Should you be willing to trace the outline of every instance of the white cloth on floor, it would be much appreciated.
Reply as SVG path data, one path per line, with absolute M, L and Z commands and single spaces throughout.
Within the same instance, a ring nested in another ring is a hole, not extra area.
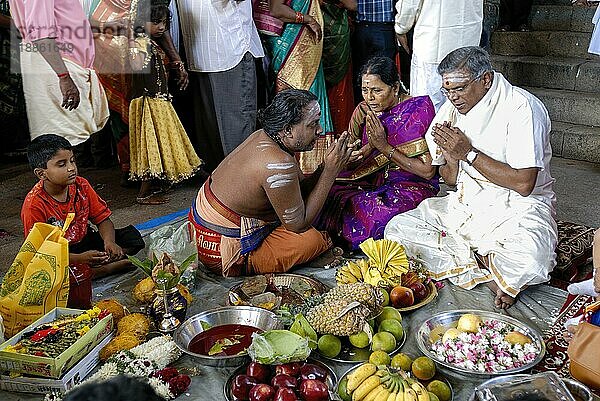
M 540 101 L 525 90 L 513 86 L 499 73 L 494 73 L 493 84 L 487 94 L 465 115 L 459 114 L 451 102 L 446 102 L 435 117 L 426 136 L 434 164 L 439 165 L 445 162 L 432 137 L 433 124 L 449 121 L 464 132 L 475 148 L 486 155 L 517 169 L 537 167 L 539 171 L 535 187 L 529 196 L 524 197 L 515 191 L 496 185 L 488 180 L 473 167 L 461 161 L 457 178 L 457 191 L 441 198 L 431 198 L 424 201 L 417 208 L 394 217 L 386 227 L 384 237 L 405 244 L 408 255 L 422 259 L 436 279 L 449 278 L 451 282 L 465 288 L 471 288 L 480 283 L 494 281 L 506 293 L 515 297 L 524 286 L 542 283 L 549 279 L 549 273 L 555 266 L 555 249 L 557 242 L 557 229 L 555 221 L 555 197 L 552 187 L 554 181 L 549 172 L 551 149 L 549 140 L 550 122 L 546 109 Z M 488 257 L 489 270 L 479 268 L 474 253 Z

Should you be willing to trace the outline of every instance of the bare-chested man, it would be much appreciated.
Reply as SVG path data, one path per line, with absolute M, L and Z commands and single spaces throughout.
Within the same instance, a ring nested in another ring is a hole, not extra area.
M 196 230 L 199 260 L 207 267 L 225 276 L 260 274 L 272 272 L 285 272 L 295 265 L 307 262 L 331 248 L 332 244 L 327 234 L 316 230 L 311 225 L 323 205 L 334 180 L 347 163 L 353 151 L 345 132 L 328 150 L 322 165 L 310 178 L 304 179 L 293 153 L 312 149 L 322 128 L 319 122 L 321 111 L 316 96 L 307 91 L 293 89 L 280 92 L 269 106 L 259 114 L 259 120 L 264 128 L 253 133 L 237 148 L 223 160 L 200 190 L 191 208 L 189 218 Z

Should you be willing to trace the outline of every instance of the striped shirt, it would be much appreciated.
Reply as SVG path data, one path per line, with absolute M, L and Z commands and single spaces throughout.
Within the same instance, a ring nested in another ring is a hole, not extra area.
M 241 1 L 229 0 L 177 0 L 182 35 L 190 70 L 200 72 L 217 72 L 226 71 L 239 64 L 246 52 L 250 52 L 255 57 L 263 57 L 264 53 L 258 33 L 252 17 L 252 1 L 248 0 Z
M 357 0 L 357 22 L 394 22 L 394 0 Z

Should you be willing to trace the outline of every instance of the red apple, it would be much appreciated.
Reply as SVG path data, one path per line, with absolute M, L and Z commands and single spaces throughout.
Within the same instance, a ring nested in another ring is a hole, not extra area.
M 252 387 L 258 384 L 258 380 L 252 377 L 245 375 L 239 375 L 234 378 L 232 386 L 232 393 L 236 399 L 244 401 L 249 399 L 249 393 Z
M 305 363 L 297 362 L 292 362 L 287 364 L 277 365 L 275 368 L 275 374 L 285 374 L 295 377 L 299 376 L 300 370 L 304 364 Z
M 271 373 L 269 366 L 265 365 L 256 362 L 252 362 L 247 366 L 246 375 L 255 378 L 261 383 L 267 383 Z
M 266 384 L 257 384 L 250 389 L 249 396 L 249 401 L 271 401 L 274 399 L 276 392 L 274 388 Z
M 412 306 L 414 304 L 415 300 L 413 292 L 410 288 L 405 287 L 401 286 L 394 287 L 390 293 L 390 301 L 393 306 L 397 308 L 404 307 Z
M 319 381 L 324 382 L 327 376 L 327 371 L 323 368 L 319 366 L 312 364 L 307 363 L 300 369 L 300 376 L 299 376 L 301 380 L 314 379 Z
M 297 385 L 297 380 L 295 377 L 285 374 L 278 374 L 273 377 L 271 381 L 271 385 L 276 388 L 290 388 L 295 389 Z
M 305 401 L 328 401 L 329 397 L 329 393 L 327 385 L 318 380 L 308 379 L 302 381 L 299 391 L 300 397 Z
M 420 302 L 424 299 L 429 295 L 429 289 L 425 286 L 423 282 L 419 281 L 416 282 L 408 286 L 413 292 L 414 298 L 416 303 Z
M 298 399 L 296 395 L 292 389 L 288 388 L 279 388 L 276 393 L 274 400 L 275 401 L 298 401 Z

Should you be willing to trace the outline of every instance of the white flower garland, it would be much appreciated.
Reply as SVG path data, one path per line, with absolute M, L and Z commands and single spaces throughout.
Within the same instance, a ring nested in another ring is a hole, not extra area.
M 152 339 L 135 347 L 128 351 L 121 351 L 113 356 L 94 374 L 87 379 L 72 388 L 71 391 L 81 385 L 88 383 L 105 381 L 120 374 L 124 374 L 133 377 L 148 378 L 151 373 L 157 370 L 165 368 L 169 364 L 175 361 L 181 356 L 181 352 L 172 339 L 167 336 L 160 336 Z M 158 395 L 167 400 L 175 398 L 173 394 L 170 392 L 168 384 L 155 377 L 148 379 L 149 384 L 152 386 Z M 44 401 L 58 401 L 62 400 L 63 395 L 54 392 L 45 396 Z

